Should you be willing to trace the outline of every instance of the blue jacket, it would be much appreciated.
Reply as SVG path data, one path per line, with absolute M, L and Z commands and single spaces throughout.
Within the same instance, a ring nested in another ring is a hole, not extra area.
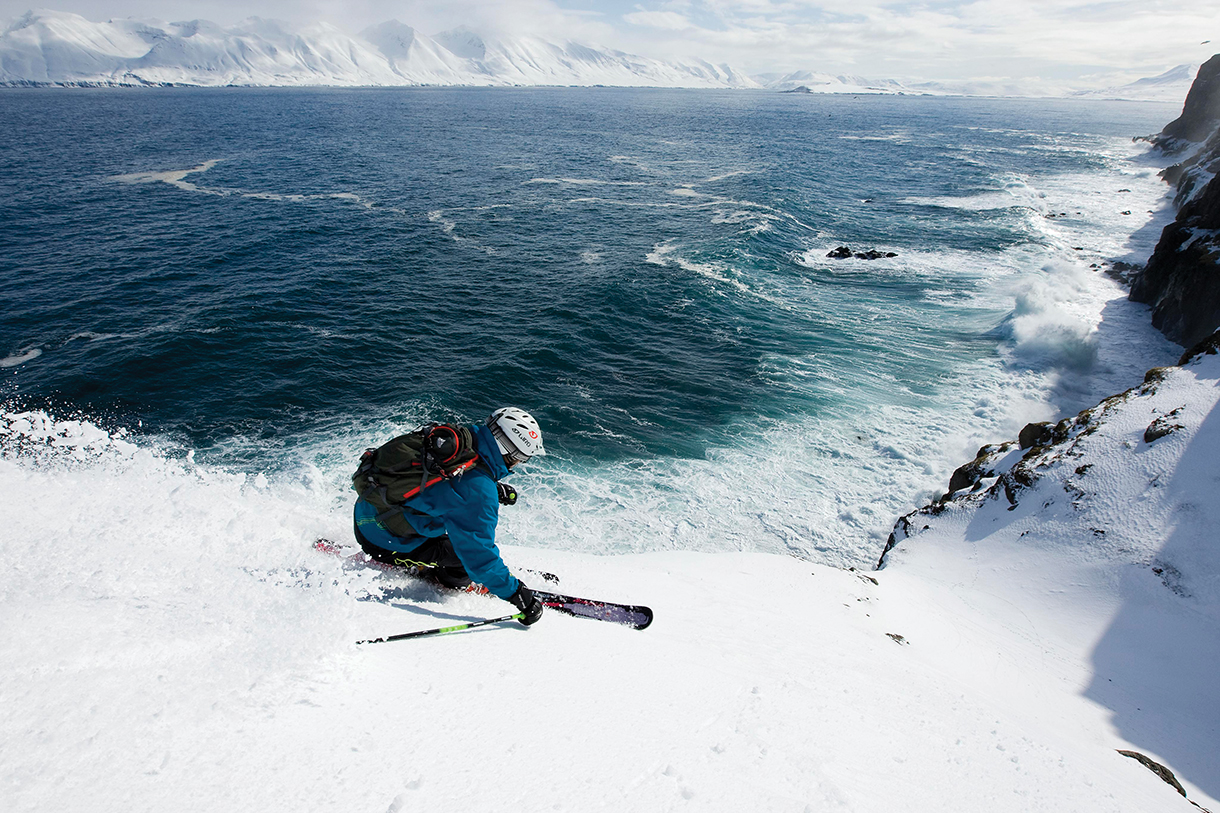
M 500 556 L 495 540 L 499 503 L 496 482 L 510 473 L 490 429 L 480 424 L 472 427 L 480 463 L 458 477 L 429 486 L 403 505 L 403 516 L 420 535 L 431 538 L 447 533 L 454 550 L 470 577 L 501 598 L 508 598 L 518 589 L 519 583 L 510 573 Z M 365 500 L 358 498 L 354 511 L 356 525 L 368 541 L 387 550 L 406 553 L 419 546 L 420 539 L 407 540 L 392 534 L 376 521 L 377 509 Z

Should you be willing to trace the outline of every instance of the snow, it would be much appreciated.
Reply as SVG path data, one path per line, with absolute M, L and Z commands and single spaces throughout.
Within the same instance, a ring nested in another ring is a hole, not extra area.
M 429 37 L 394 19 L 367 29 L 356 38 L 325 22 L 296 29 L 286 23 L 254 17 L 228 29 L 203 20 L 173 23 L 129 19 L 95 23 L 75 14 L 52 11 L 28 12 L 0 35 L 0 84 L 124 85 L 287 86 L 299 85 L 370 86 L 431 85 L 598 85 L 682 87 L 758 87 L 755 82 L 730 68 L 693 60 L 656 60 L 579 43 L 554 43 L 530 36 L 506 40 L 484 39 L 464 28 Z
M 1179 65 L 1157 76 L 1142 78 L 1119 86 L 1074 94 L 1084 97 L 1116 98 L 1121 99 L 1155 101 L 1175 103 L 1184 98 L 1191 88 L 1200 66 L 1198 63 Z
M 73 13 L 37 9 L 12 22 L 0 36 L 0 86 L 32 84 L 122 86 L 158 85 L 247 86 L 580 85 L 710 88 L 754 88 L 815 93 L 1022 96 L 1074 96 L 1164 101 L 1180 101 L 1190 87 L 1197 65 L 1180 65 L 1161 75 L 1102 89 L 1092 86 L 1105 80 L 1086 77 L 1090 90 L 1062 81 L 976 77 L 952 81 L 904 81 L 829 74 L 808 70 L 747 76 L 731 66 L 693 58 L 654 59 L 585 43 L 548 41 L 537 37 L 490 38 L 462 26 L 430 37 L 395 19 L 367 28 L 356 37 L 324 22 L 295 29 L 287 23 L 254 17 L 228 28 L 203 20 L 175 22 L 129 19 L 94 22 Z
M 1062 443 L 1023 453 L 1000 451 L 978 489 L 965 489 L 939 513 L 916 514 L 881 571 L 862 573 L 769 554 L 674 551 L 611 557 L 506 546 L 509 565 L 557 571 L 564 592 L 651 605 L 657 620 L 645 631 L 547 613 L 532 629 L 509 624 L 443 636 L 359 647 L 357 640 L 505 614 L 509 605 L 488 597 L 443 594 L 311 551 L 313 537 L 349 538 L 349 499 L 336 479 L 311 468 L 288 480 L 197 465 L 191 454 L 43 413 L 8 413 L 1 418 L 0 615 L 0 777 L 9 811 L 314 810 L 621 809 L 647 811 L 1135 811 L 1192 809 L 1173 788 L 1120 750 L 1136 750 L 1171 768 L 1196 803 L 1215 810 L 1220 791 L 1220 704 L 1213 675 L 1220 652 L 1220 504 L 1214 499 L 1220 474 L 1220 357 L 1208 354 L 1104 403 L 1071 426 Z M 1037 474 L 1011 505 L 1001 484 L 1020 465 Z M 1144 430 L 1157 419 L 1178 429 L 1147 443 Z

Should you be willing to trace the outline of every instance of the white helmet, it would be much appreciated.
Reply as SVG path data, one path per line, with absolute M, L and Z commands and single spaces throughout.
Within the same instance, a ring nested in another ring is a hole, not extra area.
M 523 462 L 535 455 L 545 455 L 541 433 L 538 423 L 530 414 L 519 408 L 509 407 L 497 409 L 488 419 L 487 425 L 495 438 L 500 449 L 501 453 L 519 462 Z

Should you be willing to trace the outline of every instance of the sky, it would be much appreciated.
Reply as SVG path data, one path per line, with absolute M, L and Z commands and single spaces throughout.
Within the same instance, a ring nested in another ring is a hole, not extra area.
M 887 2 L 883 0 L 421 0 L 61 0 L 48 8 L 80 14 L 94 21 L 133 16 L 171 21 L 200 18 L 228 26 L 252 15 L 301 23 L 327 21 L 353 34 L 374 23 L 396 18 L 429 35 L 463 24 L 486 35 L 531 34 L 607 46 L 654 58 L 697 57 L 753 74 L 802 70 L 908 80 L 1031 79 L 1080 82 L 1105 77 L 1111 82 L 1154 76 L 1181 64 L 1199 64 L 1220 50 L 1220 3 L 1215 0 L 1101 0 L 927 0 L 923 2 Z M 0 19 L 16 18 L 31 8 L 20 0 L 0 0 Z

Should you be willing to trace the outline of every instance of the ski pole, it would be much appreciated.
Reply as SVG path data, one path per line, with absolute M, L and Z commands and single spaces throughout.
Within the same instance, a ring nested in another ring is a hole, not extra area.
M 485 619 L 458 625 L 427 630 L 404 633 L 376 639 L 356 641 L 357 645 L 395 641 L 424 636 L 450 633 L 502 622 L 523 619 L 524 613 L 514 614 L 496 618 Z

